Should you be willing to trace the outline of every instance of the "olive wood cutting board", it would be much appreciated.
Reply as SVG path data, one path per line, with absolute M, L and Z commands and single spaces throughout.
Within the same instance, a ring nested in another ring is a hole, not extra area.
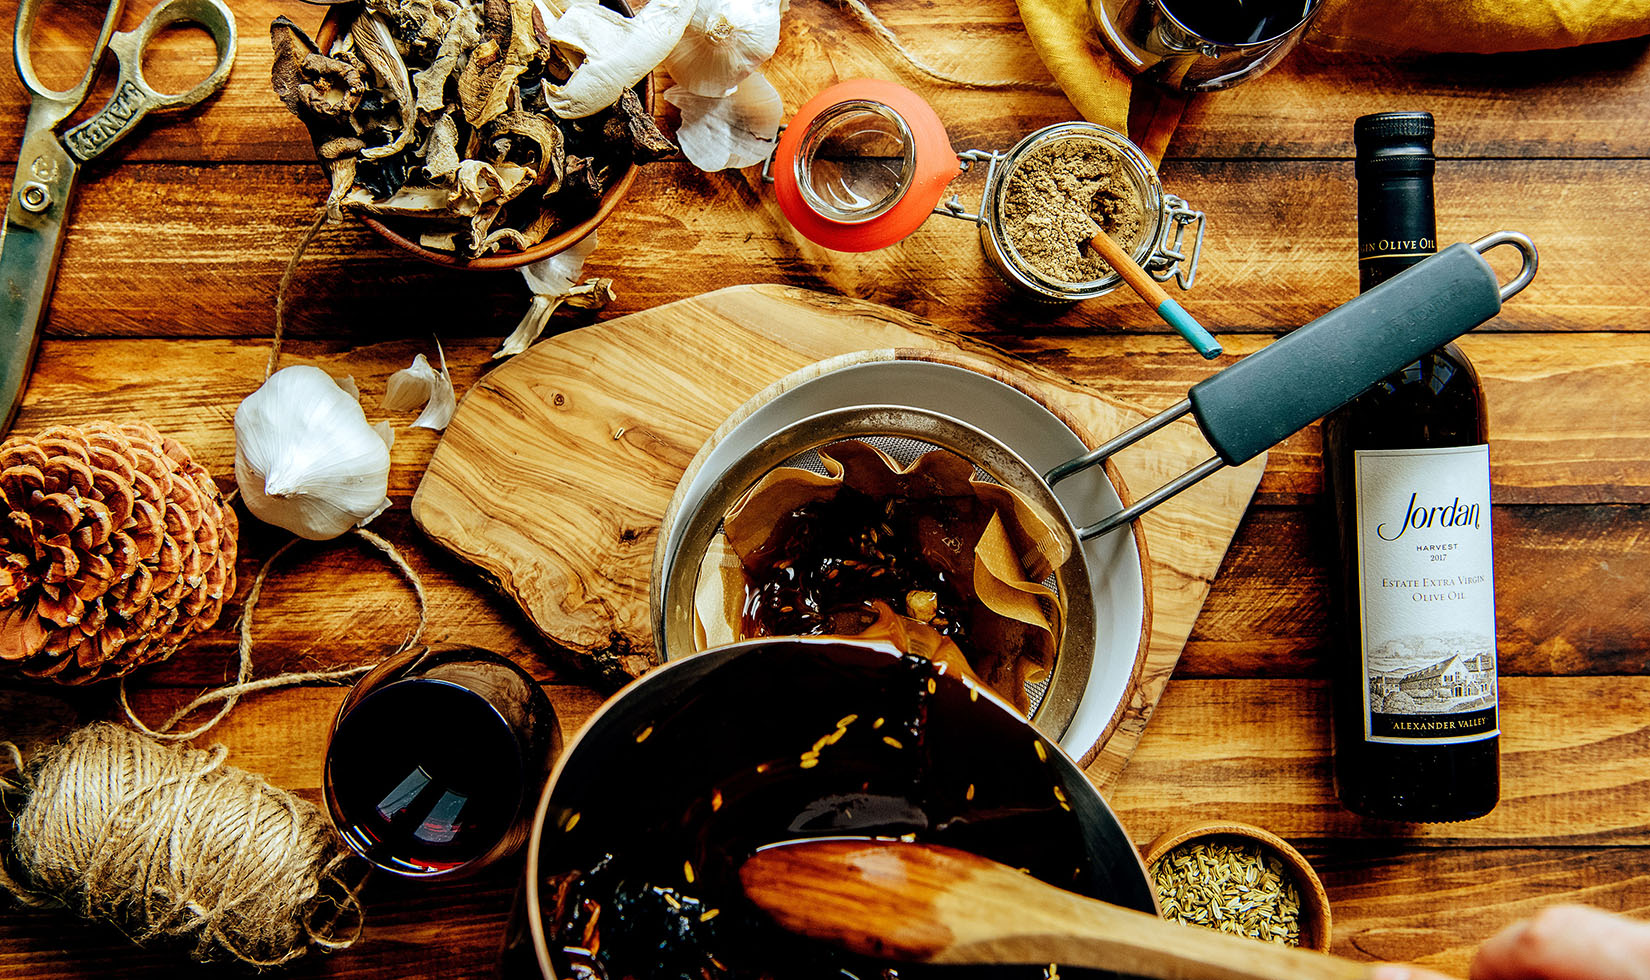
M 685 469 L 730 413 L 777 380 L 817 362 L 861 350 L 962 361 L 1003 372 L 1061 416 L 1091 446 L 1167 406 L 1132 407 L 1105 394 L 1103 378 L 1082 382 L 1059 376 L 914 316 L 881 305 L 799 289 L 760 285 L 732 287 L 549 337 L 485 376 L 467 391 L 430 462 L 412 503 L 413 518 L 432 539 L 471 563 L 520 606 L 544 637 L 614 680 L 638 675 L 657 663 L 649 614 L 650 572 L 658 530 Z M 1265 466 L 1263 456 L 1242 467 L 1224 469 L 1139 521 L 1147 566 L 1149 631 L 1138 673 L 1109 738 L 1090 755 L 1088 773 L 1104 788 L 1122 771 L 1159 699 Z M 1113 472 L 1136 493 L 1147 491 L 1212 454 L 1192 423 L 1181 421 L 1115 459 Z

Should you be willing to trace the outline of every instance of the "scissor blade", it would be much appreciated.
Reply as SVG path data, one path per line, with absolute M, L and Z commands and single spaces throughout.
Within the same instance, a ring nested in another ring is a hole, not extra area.
M 77 165 L 49 133 L 25 142 L 7 206 L 3 236 L 0 240 L 0 406 L 5 410 L 0 435 L 8 432 L 17 413 L 38 346 L 46 309 L 52 292 Z

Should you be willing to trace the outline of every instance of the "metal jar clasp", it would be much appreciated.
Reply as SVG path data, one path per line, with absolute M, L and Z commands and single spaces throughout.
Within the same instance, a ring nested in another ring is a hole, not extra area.
M 1166 192 L 1163 197 L 1167 219 L 1157 244 L 1144 267 L 1157 281 L 1166 282 L 1172 278 L 1183 291 L 1191 288 L 1194 282 L 1204 237 L 1206 220 L 1204 212 L 1192 209 L 1184 199 Z M 1189 227 L 1195 224 L 1196 230 L 1190 254 L 1186 253 L 1184 240 Z

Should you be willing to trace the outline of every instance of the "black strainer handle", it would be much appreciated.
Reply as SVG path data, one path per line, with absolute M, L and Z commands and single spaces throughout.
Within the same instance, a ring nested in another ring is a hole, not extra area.
M 1225 466 L 1241 464 L 1355 398 L 1374 383 L 1495 316 L 1504 303 L 1534 279 L 1538 255 L 1528 236 L 1503 230 L 1469 244 L 1455 244 L 1192 387 L 1186 400 L 1120 435 L 1094 451 L 1051 470 L 1045 477 L 1050 485 L 1098 463 L 1190 411 L 1217 455 L 1148 494 L 1126 509 L 1080 530 L 1083 539 L 1099 536 L 1130 521 Z M 1504 287 L 1480 253 L 1509 244 L 1523 255 L 1520 273 Z
M 1192 413 L 1213 449 L 1230 466 L 1245 462 L 1348 402 L 1375 383 L 1498 314 L 1504 297 L 1497 276 L 1479 252 L 1504 241 L 1489 243 L 1455 244 L 1191 388 Z M 1526 264 L 1533 275 L 1535 255 L 1532 245 L 1526 253 Z

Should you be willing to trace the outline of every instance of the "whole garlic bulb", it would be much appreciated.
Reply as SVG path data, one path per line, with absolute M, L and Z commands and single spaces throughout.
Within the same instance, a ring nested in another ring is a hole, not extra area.
M 776 51 L 779 39 L 783 0 L 698 0 L 691 20 L 674 48 L 663 62 L 678 86 L 695 95 L 714 98 L 732 94 L 737 86 Z
M 258 518 L 314 541 L 333 538 L 372 519 L 391 504 L 386 495 L 390 465 L 388 425 L 370 426 L 357 400 L 328 374 L 313 366 L 295 366 L 281 369 L 241 403 L 235 415 L 236 451 L 236 479 L 249 510 Z

